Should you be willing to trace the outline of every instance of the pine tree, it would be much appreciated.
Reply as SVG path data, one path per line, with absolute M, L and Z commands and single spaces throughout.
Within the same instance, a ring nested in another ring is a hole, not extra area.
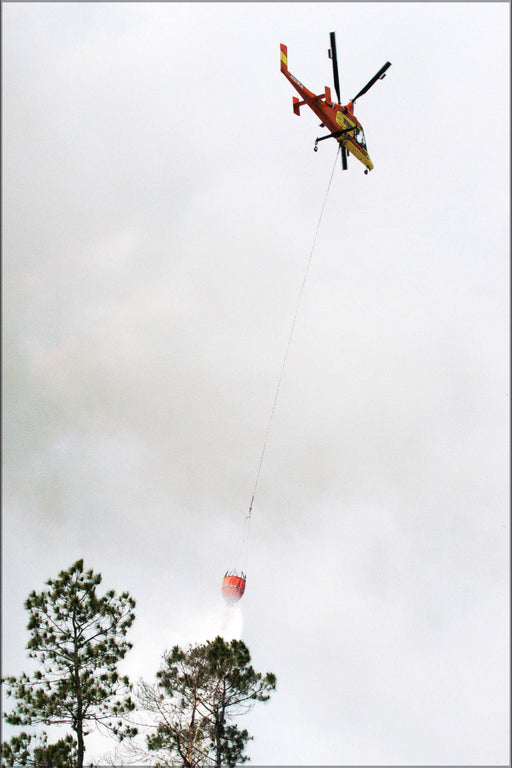
M 152 753 L 158 756 L 158 766 L 180 765 L 184 768 L 196 768 L 203 765 L 226 766 L 232 767 L 249 759 L 243 754 L 250 737 L 246 729 L 241 729 L 233 720 L 250 711 L 257 701 L 267 701 L 276 685 L 275 675 L 257 673 L 250 664 L 250 652 L 242 641 L 233 640 L 229 644 L 219 636 L 214 641 L 184 649 L 177 646 L 164 655 L 163 664 L 157 675 L 156 686 L 141 682 L 138 689 L 138 700 L 141 707 L 152 715 L 153 730 L 146 740 L 147 749 L 141 751 L 146 754 Z
M 87 726 L 96 724 L 105 726 L 119 738 L 134 734 L 134 730 L 123 724 L 123 716 L 134 708 L 130 695 L 131 686 L 127 677 L 118 675 L 117 666 L 132 646 L 126 639 L 127 632 L 134 620 L 135 601 L 126 591 L 117 597 L 113 589 L 101 596 L 96 593 L 103 578 L 91 570 L 85 571 L 81 558 L 66 571 L 61 571 L 56 579 L 50 579 L 46 583 L 49 589 L 40 593 L 32 592 L 24 604 L 30 615 L 27 627 L 31 635 L 27 646 L 29 658 L 33 659 L 39 668 L 30 676 L 24 673 L 19 678 L 6 678 L 7 694 L 16 700 L 16 710 L 3 716 L 7 722 L 14 725 L 58 724 L 70 726 L 75 733 L 77 746 L 76 767 L 82 768 L 85 754 L 84 737 L 88 734 Z

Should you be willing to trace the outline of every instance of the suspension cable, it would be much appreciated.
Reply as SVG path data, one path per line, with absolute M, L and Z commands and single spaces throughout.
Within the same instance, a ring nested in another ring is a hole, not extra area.
M 283 361 L 278 380 L 272 407 L 261 452 L 251 499 L 248 511 L 245 520 L 245 529 L 237 559 L 237 569 L 243 553 L 246 548 L 250 521 L 255 497 L 259 482 L 264 458 L 275 412 L 285 369 L 300 307 L 316 243 L 319 230 L 326 204 L 335 170 L 339 152 L 341 148 L 341 144 L 339 144 L 326 192 L 315 231 L 312 245 L 307 262 L 304 275 L 298 296 L 291 327 L 286 346 Z

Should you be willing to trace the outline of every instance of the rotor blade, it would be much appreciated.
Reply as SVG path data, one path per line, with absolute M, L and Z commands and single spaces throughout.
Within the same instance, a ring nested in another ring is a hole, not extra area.
M 341 145 L 341 156 L 342 166 L 343 170 L 347 170 L 348 166 L 347 159 L 347 151 L 344 145 L 342 143 Z
M 331 47 L 329 51 L 329 56 L 332 60 L 333 70 L 334 84 L 339 104 L 341 100 L 340 97 L 340 91 L 339 78 L 337 57 L 336 48 L 336 44 L 335 33 L 331 31 L 330 36 L 330 41 Z
M 351 101 L 353 103 L 361 96 L 367 92 L 377 81 L 377 80 L 382 79 L 385 75 L 386 70 L 391 66 L 391 62 L 387 62 L 368 83 L 364 87 Z

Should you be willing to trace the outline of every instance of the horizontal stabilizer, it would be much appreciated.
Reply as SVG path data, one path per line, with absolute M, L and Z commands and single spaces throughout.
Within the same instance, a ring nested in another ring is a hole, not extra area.
M 306 103 L 305 101 L 301 101 L 296 97 L 292 97 L 293 105 L 293 111 L 295 114 L 300 116 L 300 107 L 305 105 Z

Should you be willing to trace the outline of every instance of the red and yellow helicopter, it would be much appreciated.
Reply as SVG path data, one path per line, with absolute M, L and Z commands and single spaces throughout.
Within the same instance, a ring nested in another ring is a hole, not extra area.
M 355 101 L 370 89 L 379 79 L 383 79 L 391 63 L 387 62 L 367 84 L 345 105 L 332 102 L 330 88 L 325 85 L 325 93 L 316 95 L 308 89 L 295 77 L 288 71 L 287 50 L 287 45 L 280 44 L 281 71 L 301 96 L 301 100 L 293 96 L 293 111 L 296 115 L 300 115 L 300 108 L 307 104 L 321 120 L 321 127 L 326 127 L 331 133 L 316 139 L 314 148 L 317 152 L 319 142 L 329 138 L 335 138 L 341 146 L 341 157 L 343 170 L 347 170 L 347 157 L 351 152 L 365 167 L 365 174 L 374 167 L 367 150 L 366 142 L 362 126 L 355 116 L 353 110 Z M 330 39 L 331 47 L 328 52 L 332 61 L 334 81 L 337 98 L 340 103 L 339 77 L 336 48 L 335 32 L 330 32 Z

